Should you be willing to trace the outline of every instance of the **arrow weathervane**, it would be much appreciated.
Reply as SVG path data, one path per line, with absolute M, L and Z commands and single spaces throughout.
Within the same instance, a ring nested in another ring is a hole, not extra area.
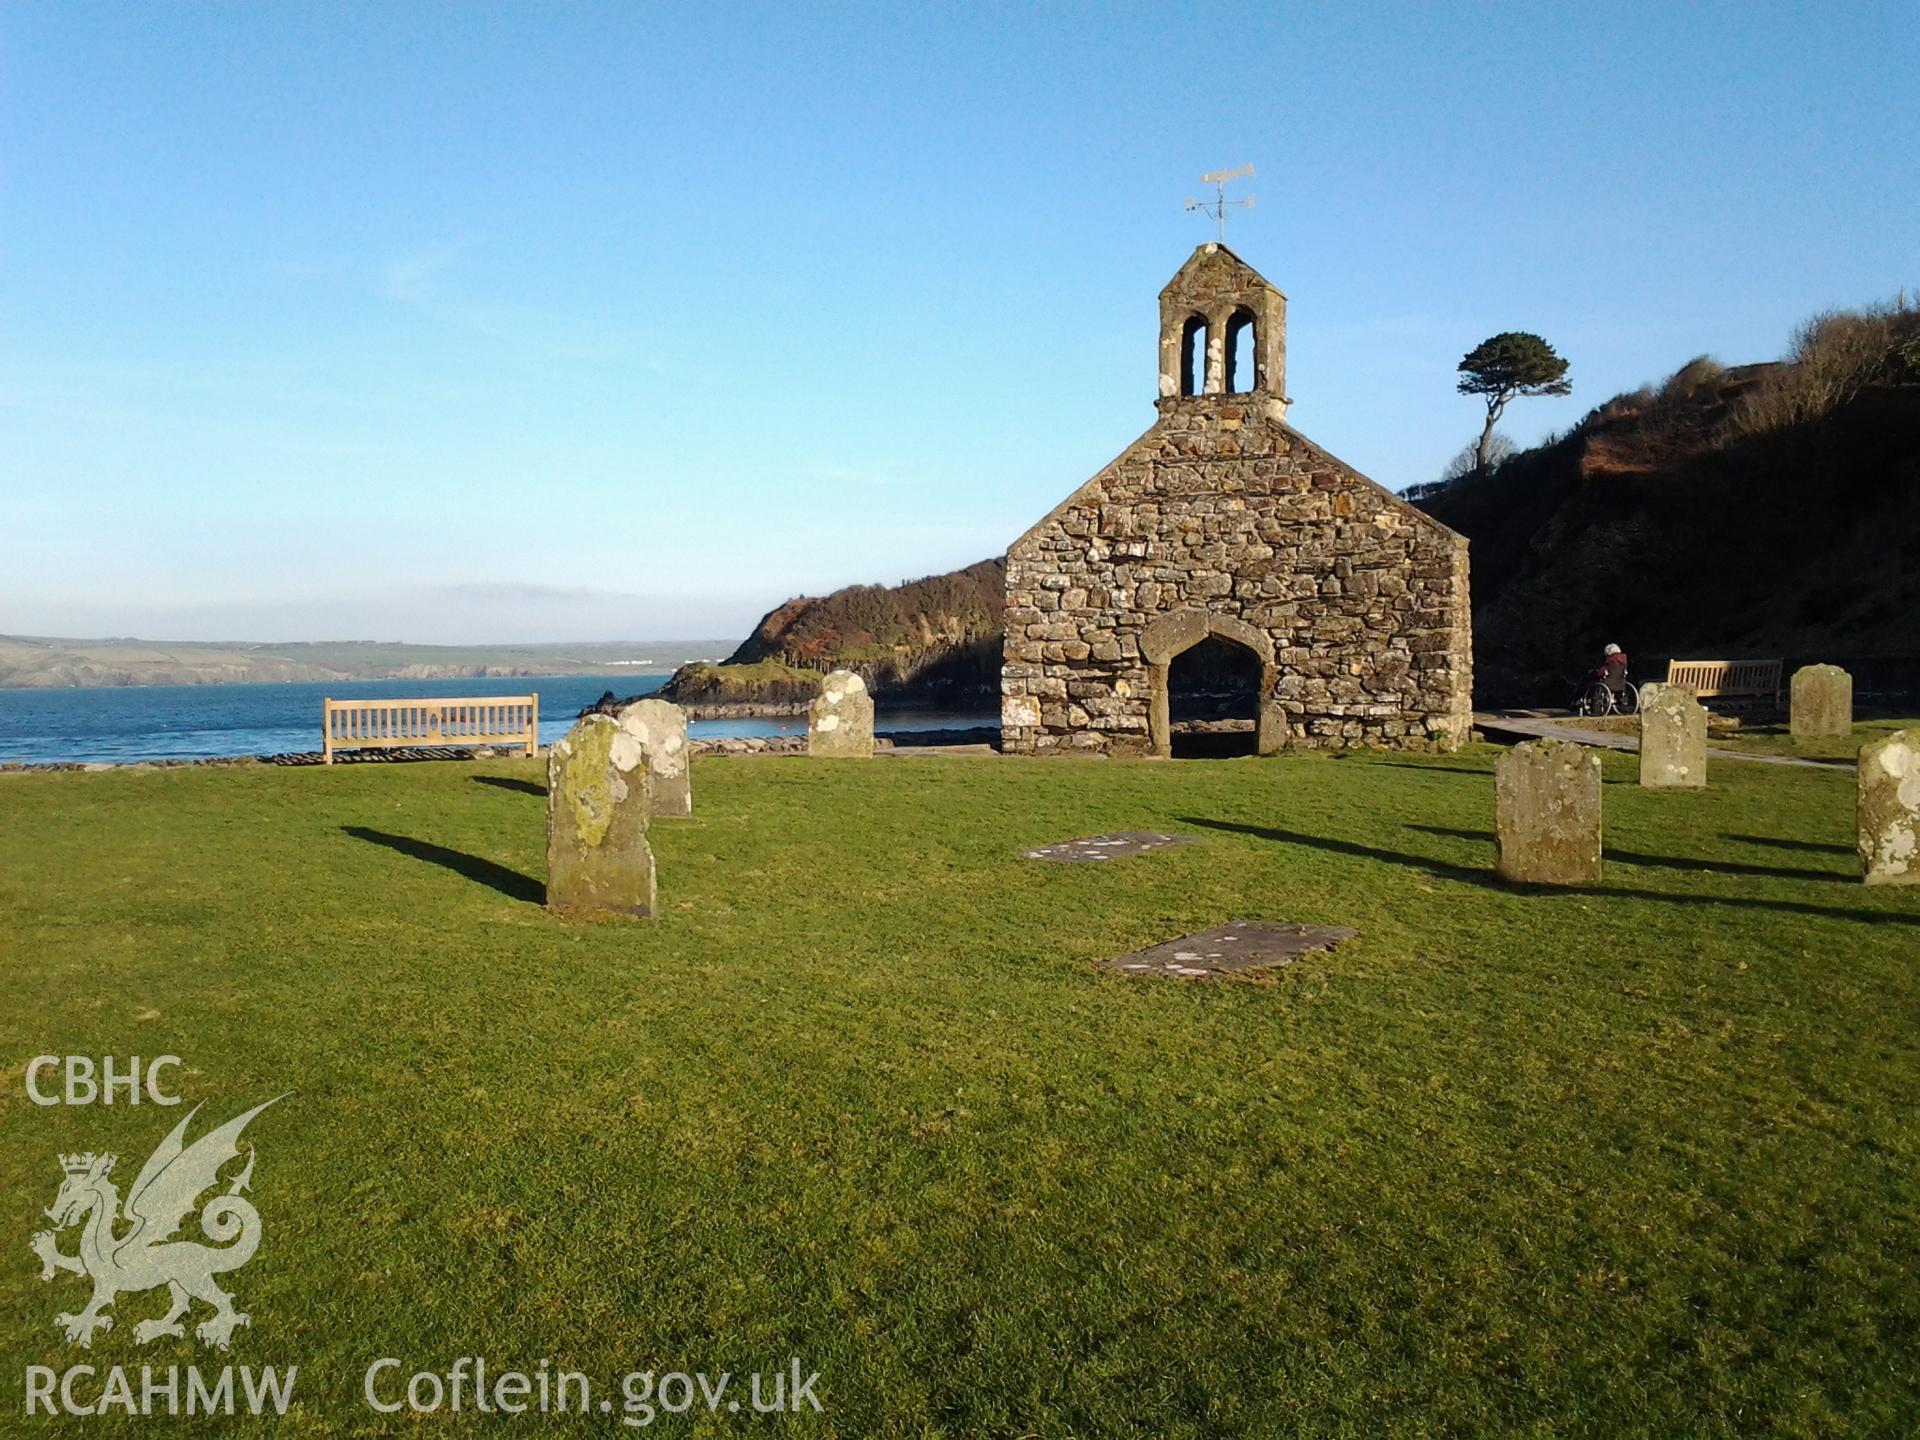
M 1225 211 L 1231 206 L 1254 207 L 1255 197 L 1250 194 L 1242 198 L 1228 199 L 1225 194 L 1226 184 L 1243 177 L 1250 178 L 1254 175 L 1254 166 L 1250 163 L 1237 169 L 1212 172 L 1200 177 L 1201 184 L 1214 186 L 1215 196 L 1210 202 L 1188 197 L 1183 207 L 1188 211 L 1202 211 L 1216 219 L 1219 242 L 1225 244 Z

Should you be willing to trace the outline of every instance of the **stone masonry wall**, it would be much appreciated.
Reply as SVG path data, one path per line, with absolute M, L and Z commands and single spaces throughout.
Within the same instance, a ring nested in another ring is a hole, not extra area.
M 1287 744 L 1312 747 L 1363 745 L 1450 750 L 1466 738 L 1472 719 L 1467 542 L 1309 442 L 1278 419 L 1260 395 L 1222 394 L 1162 398 L 1156 425 L 1011 548 L 1008 558 L 1002 735 L 1007 752 L 1030 753 L 1069 749 L 1142 754 L 1150 749 L 1154 671 L 1139 644 L 1149 622 L 1194 609 L 1271 636 L 1272 693 L 1261 698 L 1285 715 Z

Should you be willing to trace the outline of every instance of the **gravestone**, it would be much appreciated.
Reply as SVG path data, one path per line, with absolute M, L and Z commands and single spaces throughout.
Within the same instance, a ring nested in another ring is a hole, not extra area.
M 1650 702 L 1644 698 L 1640 710 L 1639 785 L 1649 788 L 1704 788 L 1707 782 L 1706 767 L 1707 714 L 1704 707 L 1685 689 L 1661 685 Z
M 1920 885 L 1920 726 L 1896 732 L 1859 752 L 1857 772 L 1857 836 L 1865 883 L 1872 885 Z
M 1502 878 L 1519 883 L 1559 885 L 1589 884 L 1600 879 L 1602 847 L 1601 766 L 1598 754 L 1570 741 L 1524 742 L 1500 757 L 1495 766 L 1495 813 L 1498 856 L 1496 869 Z
M 1851 735 L 1853 722 L 1853 682 L 1849 672 L 1835 665 L 1819 664 L 1803 667 L 1795 672 L 1790 681 L 1790 734 L 1795 741 L 1812 738 L 1847 737 Z
M 646 762 L 645 785 L 649 818 L 688 818 L 692 813 L 690 754 L 687 739 L 687 719 L 684 710 L 669 702 L 652 698 L 639 700 L 622 708 L 617 716 L 621 728 L 639 742 Z
M 1157 832 L 1122 831 L 1093 836 L 1022 851 L 1023 858 L 1069 863 L 1102 862 L 1117 858 L 1130 858 L 1161 848 L 1195 843 L 1193 837 Z
M 1096 964 L 1097 968 L 1138 975 L 1163 975 L 1186 979 L 1216 978 L 1290 964 L 1302 955 L 1317 951 L 1330 951 L 1359 933 L 1349 927 L 1291 924 L 1257 920 L 1240 920 Z
M 592 714 L 581 719 L 548 753 L 548 907 L 563 912 L 649 918 L 655 907 L 655 869 L 647 837 L 646 758 L 639 740 L 610 715 Z
M 826 675 L 820 693 L 809 705 L 808 753 L 814 756 L 870 758 L 874 751 L 874 706 L 863 679 L 853 671 L 839 670 Z

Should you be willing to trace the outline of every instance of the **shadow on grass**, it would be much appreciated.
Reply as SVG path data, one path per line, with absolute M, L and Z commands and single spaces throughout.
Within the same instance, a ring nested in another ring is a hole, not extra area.
M 1606 847 L 1604 857 L 1637 866 L 1703 872 L 1845 884 L 1857 883 L 1858 877 L 1836 871 L 1784 866 L 1776 866 L 1728 860 L 1712 860 L 1648 855 Z
M 1412 868 L 1433 877 L 1452 880 L 1508 895 L 1579 895 L 1685 905 L 1727 906 L 1804 915 L 1817 918 L 1920 926 L 1920 915 L 1857 909 L 1842 909 L 1799 902 L 1764 898 L 1682 894 L 1609 886 L 1544 886 L 1509 883 L 1492 871 L 1354 842 L 1229 821 L 1189 816 L 1180 818 L 1183 823 L 1280 843 L 1301 845 L 1333 853 Z M 1491 840 L 1485 832 L 1441 830 L 1437 827 L 1420 827 L 1437 829 L 1439 833 Z M 1840 878 L 1823 872 L 1819 878 L 1829 880 Z
M 493 889 L 511 899 L 536 904 L 545 904 L 545 888 L 538 880 L 489 860 L 412 837 L 396 835 L 350 824 L 341 828 L 345 834 L 439 866 Z
M 1743 844 L 1816 853 L 1823 853 L 1853 857 L 1857 854 L 1855 847 L 1849 845 L 1807 841 L 1782 837 L 1757 836 L 1723 832 L 1719 838 Z
M 1609 845 L 1604 848 L 1604 858 L 1642 867 L 1813 881 L 1849 883 L 1854 877 L 1831 870 L 1765 865 L 1739 861 L 1660 856 L 1619 849 Z M 1494 844 L 1493 832 L 1417 824 L 1409 824 L 1407 828 L 1432 834 Z
M 1442 775 L 1480 779 L 1489 781 L 1493 778 L 1491 770 L 1476 769 L 1453 765 L 1427 764 L 1405 761 L 1374 761 L 1376 765 L 1386 768 L 1402 768 L 1430 775 Z
M 544 797 L 547 793 L 546 785 L 539 782 L 500 776 L 482 775 L 470 776 L 474 782 L 496 788 Z

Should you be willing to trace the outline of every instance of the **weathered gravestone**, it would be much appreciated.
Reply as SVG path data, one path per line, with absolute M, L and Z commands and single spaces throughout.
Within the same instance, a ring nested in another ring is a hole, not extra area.
M 840 670 L 828 674 L 823 681 L 820 693 L 809 705 L 808 753 L 814 756 L 871 758 L 874 751 L 874 705 L 863 680 L 855 672 Z
M 1158 832 L 1121 831 L 1073 840 L 1022 851 L 1023 858 L 1069 863 L 1092 863 L 1137 856 L 1161 848 L 1195 843 L 1194 837 Z
M 646 761 L 640 742 L 609 715 L 593 714 L 583 718 L 549 751 L 547 905 L 557 911 L 645 918 L 655 913 L 655 868 L 647 837 Z
M 641 699 L 620 709 L 618 720 L 621 729 L 639 741 L 646 764 L 645 787 L 649 818 L 684 818 L 692 815 L 690 751 L 687 742 L 687 717 L 679 706 L 659 699 Z
M 1591 883 L 1600 879 L 1602 848 L 1601 766 L 1598 754 L 1574 743 L 1550 740 L 1522 743 L 1499 758 L 1495 768 L 1495 810 L 1499 875 L 1517 883 L 1572 885 Z
M 1920 726 L 1896 732 L 1859 753 L 1857 772 L 1857 843 L 1867 885 L 1920 884 Z
M 1790 681 L 1790 734 L 1796 742 L 1808 738 L 1847 737 L 1851 735 L 1853 722 L 1853 683 L 1850 673 L 1836 665 L 1818 664 L 1797 669 Z
M 1330 951 L 1359 933 L 1346 927 L 1278 923 L 1260 920 L 1240 920 L 1096 964 L 1097 968 L 1139 975 L 1168 975 L 1186 979 L 1216 978 L 1293 963 L 1299 956 L 1316 951 Z
M 1703 788 L 1706 784 L 1707 713 L 1702 705 L 1684 688 L 1661 685 L 1651 700 L 1643 699 L 1640 709 L 1639 785 L 1650 788 Z

